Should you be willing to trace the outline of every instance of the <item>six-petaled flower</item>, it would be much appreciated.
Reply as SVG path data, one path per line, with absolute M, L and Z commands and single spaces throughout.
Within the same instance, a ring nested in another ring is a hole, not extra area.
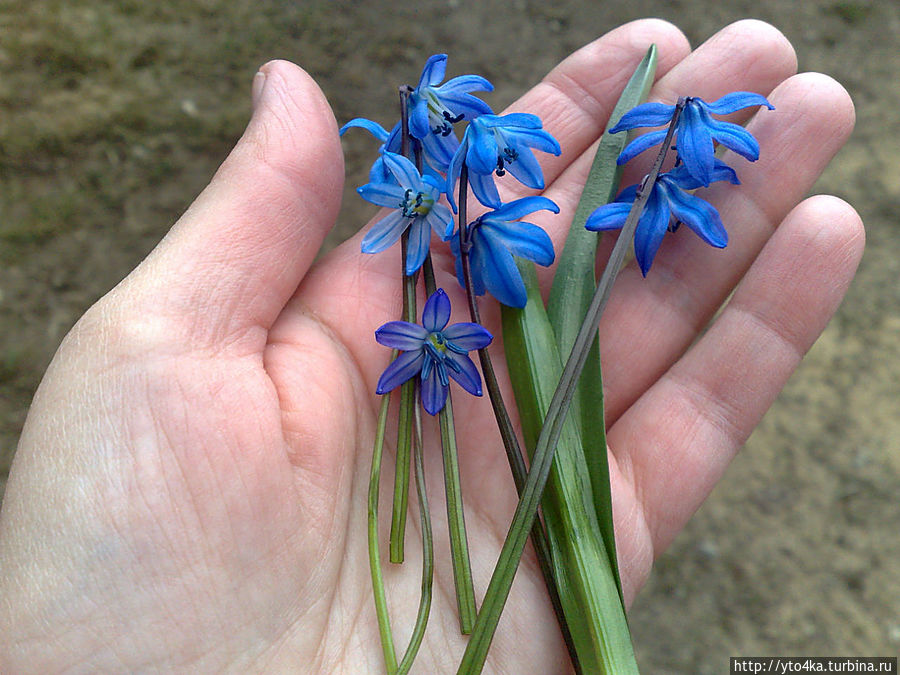
M 417 375 L 421 378 L 421 400 L 426 411 L 433 416 L 444 408 L 449 390 L 449 378 L 455 379 L 467 392 L 477 396 L 482 396 L 481 377 L 467 352 L 487 347 L 494 337 L 478 323 L 458 323 L 448 326 L 452 305 L 443 289 L 437 289 L 427 300 L 422 313 L 422 325 L 401 321 L 392 321 L 381 326 L 375 333 L 376 342 L 402 352 L 387 368 L 380 377 L 376 389 L 377 394 L 387 393 Z
M 477 199 L 483 204 L 492 208 L 499 208 L 502 204 L 493 177 L 494 173 L 501 176 L 507 171 L 529 188 L 544 189 L 544 182 L 542 170 L 531 148 L 557 155 L 561 152 L 559 144 L 548 132 L 544 131 L 539 117 L 525 113 L 512 113 L 502 116 L 487 114 L 476 118 L 469 123 L 462 142 L 451 160 L 448 170 L 447 196 L 455 212 L 454 190 L 456 182 L 459 178 L 464 160 L 468 168 L 469 182 Z
M 364 199 L 380 206 L 396 209 L 373 225 L 363 239 L 361 247 L 364 253 L 378 253 L 393 245 L 408 227 L 409 233 L 407 256 L 404 264 L 406 275 L 412 275 L 420 268 L 429 251 L 432 229 L 444 240 L 453 232 L 452 214 L 446 206 L 438 203 L 441 190 L 435 179 L 430 175 L 421 176 L 409 159 L 393 153 L 383 152 L 384 165 L 395 180 L 371 182 L 359 188 L 358 192 Z
M 488 114 L 493 110 L 483 101 L 467 92 L 474 91 L 493 91 L 493 85 L 485 78 L 475 75 L 466 75 L 455 77 L 442 84 L 446 69 L 447 54 L 437 54 L 429 58 L 420 77 L 419 83 L 410 96 L 410 110 L 409 127 L 410 135 L 422 141 L 426 158 L 433 161 L 437 169 L 445 171 L 459 144 L 458 140 L 453 131 L 453 124 L 464 120 L 469 121 L 481 115 Z
M 483 295 L 487 289 L 502 304 L 520 308 L 525 306 L 527 299 L 527 291 L 513 256 L 523 257 L 543 266 L 551 265 L 555 256 L 552 241 L 547 233 L 537 225 L 518 220 L 524 216 L 539 210 L 546 210 L 559 214 L 559 207 L 550 199 L 540 196 L 533 196 L 512 201 L 479 217 L 470 227 L 468 240 L 470 266 L 473 288 L 476 295 Z M 459 238 L 455 235 L 450 241 L 452 249 L 457 258 L 456 272 L 461 285 L 465 286 L 461 261 Z
M 717 210 L 706 201 L 685 191 L 701 187 L 699 180 L 690 174 L 683 164 L 670 171 L 659 175 L 646 202 L 635 231 L 634 240 L 635 255 L 643 275 L 647 274 L 666 232 L 675 228 L 678 223 L 684 223 L 707 243 L 718 248 L 724 248 L 728 241 L 728 236 Z M 637 194 L 638 185 L 632 185 L 621 192 L 616 201 L 599 207 L 588 218 L 585 225 L 588 230 L 599 231 L 619 229 L 624 225 Z M 715 160 L 710 179 L 714 181 L 726 180 L 735 184 L 739 183 L 734 171 L 719 160 Z M 674 215 L 675 223 L 670 227 Z
M 678 155 L 689 173 L 704 187 L 713 182 L 715 141 L 751 161 L 756 161 L 759 156 L 759 144 L 749 131 L 738 125 L 713 119 L 710 114 L 724 115 L 732 113 L 744 108 L 758 106 L 774 107 L 761 95 L 750 92 L 733 92 L 709 104 L 698 97 L 688 97 L 677 121 L 674 136 Z M 659 103 L 645 103 L 627 112 L 609 132 L 615 133 L 640 127 L 666 126 L 672 118 L 676 106 Z M 618 163 L 623 164 L 642 152 L 662 142 L 666 135 L 666 128 L 644 134 L 630 143 L 619 156 Z

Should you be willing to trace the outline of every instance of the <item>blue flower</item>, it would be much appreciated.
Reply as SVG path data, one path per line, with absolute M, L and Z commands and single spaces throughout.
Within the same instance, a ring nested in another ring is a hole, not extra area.
M 451 377 L 470 393 L 477 396 L 482 395 L 480 374 L 468 355 L 469 351 L 486 347 L 492 342 L 493 336 L 477 323 L 459 323 L 447 326 L 451 312 L 451 304 L 443 289 L 439 289 L 428 298 L 423 310 L 422 325 L 401 321 L 392 321 L 381 326 L 375 333 L 376 341 L 383 345 L 403 351 L 380 376 L 376 389 L 377 394 L 387 393 L 418 374 L 421 378 L 421 397 L 425 410 L 433 416 L 445 407 Z
M 493 85 L 485 78 L 475 75 L 465 75 L 453 78 L 443 84 L 439 84 L 445 76 L 447 57 L 446 53 L 430 56 L 423 70 L 418 84 L 409 97 L 410 115 L 409 119 L 410 135 L 422 141 L 427 159 L 432 159 L 439 170 L 445 170 L 459 145 L 459 141 L 453 132 L 453 124 L 463 120 L 472 120 L 480 115 L 492 113 L 491 108 L 483 101 L 468 93 L 472 91 L 493 91 Z
M 635 255 L 643 275 L 647 275 L 665 233 L 674 230 L 678 223 L 684 223 L 706 242 L 714 247 L 723 248 L 727 245 L 728 236 L 717 210 L 708 202 L 685 191 L 701 187 L 700 181 L 689 173 L 683 164 L 659 176 L 646 202 L 635 231 L 634 242 Z M 598 231 L 619 229 L 624 225 L 636 196 L 638 186 L 634 185 L 622 191 L 616 201 L 599 207 L 588 218 L 585 225 L 588 230 Z M 734 184 L 739 184 L 735 171 L 719 160 L 715 160 L 710 181 L 727 180 Z M 675 225 L 670 228 L 672 216 L 676 219 Z
M 542 130 L 540 117 L 525 113 L 512 113 L 503 116 L 483 115 L 471 121 L 467 128 L 462 142 L 452 158 L 448 171 L 447 195 L 452 208 L 456 211 L 454 196 L 455 184 L 459 178 L 463 161 L 465 161 L 469 172 L 469 181 L 475 195 L 481 203 L 492 208 L 499 208 L 502 204 L 492 176 L 495 171 L 498 176 L 504 175 L 507 170 L 526 186 L 535 189 L 544 189 L 543 174 L 531 148 L 557 155 L 561 153 L 559 143 L 547 132 Z
M 523 257 L 543 266 L 549 266 L 554 260 L 555 254 L 550 236 L 541 228 L 528 222 L 517 222 L 519 218 L 539 210 L 546 210 L 559 214 L 559 208 L 552 200 L 539 196 L 533 196 L 512 201 L 479 217 L 471 226 L 469 259 L 474 293 L 481 296 L 488 291 L 503 304 L 520 308 L 526 306 L 527 292 L 513 256 Z M 460 285 L 465 285 L 460 257 L 459 239 L 455 235 L 450 241 L 452 249 L 457 258 L 456 270 Z
M 713 119 L 710 114 L 725 115 L 744 108 L 763 105 L 770 109 L 775 108 L 761 95 L 750 92 L 732 92 L 710 104 L 697 97 L 685 98 L 685 105 L 676 124 L 674 135 L 678 155 L 690 174 L 704 186 L 708 186 L 714 180 L 714 141 L 719 143 L 751 161 L 756 161 L 759 156 L 759 144 L 749 131 L 738 125 Z M 646 103 L 627 112 L 609 132 L 615 133 L 639 127 L 669 125 L 676 106 L 659 103 Z M 662 142 L 666 135 L 666 128 L 645 134 L 631 142 L 618 157 L 618 164 L 623 164 L 642 152 Z
M 453 227 L 452 213 L 446 206 L 437 203 L 441 193 L 440 183 L 429 175 L 421 176 L 411 161 L 404 157 L 390 152 L 383 152 L 382 157 L 385 166 L 392 176 L 392 180 L 376 180 L 358 188 L 359 194 L 365 199 L 377 205 L 396 209 L 375 224 L 363 239 L 361 248 L 363 253 L 378 253 L 393 245 L 409 227 L 409 239 L 405 267 L 406 275 L 412 275 L 420 268 L 429 250 L 432 229 L 444 240 L 452 235 Z

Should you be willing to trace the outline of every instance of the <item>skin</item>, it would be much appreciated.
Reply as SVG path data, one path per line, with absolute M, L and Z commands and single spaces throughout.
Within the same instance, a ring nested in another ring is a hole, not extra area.
M 36 395 L 16 456 L 0 518 L 0 672 L 383 672 L 365 545 L 366 488 L 379 399 L 373 389 L 390 355 L 371 338 L 374 328 L 400 315 L 399 249 L 372 257 L 359 253 L 361 233 L 313 265 L 313 258 L 338 211 L 343 169 L 335 119 L 317 86 L 298 66 L 271 61 L 254 80 L 254 114 L 244 135 L 203 193 L 144 262 L 85 314 L 61 345 Z M 725 250 L 711 249 L 685 228 L 667 237 L 646 280 L 633 263 L 621 272 L 600 329 L 620 567 L 629 602 L 644 582 L 653 562 L 705 498 L 834 312 L 859 262 L 865 236 L 854 209 L 832 196 L 803 197 L 853 129 L 853 106 L 843 87 L 822 74 L 795 75 L 796 57 L 786 38 L 766 24 L 749 20 L 729 26 L 693 51 L 675 26 L 650 19 L 623 26 L 573 54 L 511 108 L 537 114 L 564 149 L 561 157 L 541 155 L 549 196 L 563 213 L 534 215 L 559 247 L 592 158 L 592 148 L 625 81 L 650 43 L 659 45 L 660 65 L 651 101 L 692 95 L 711 100 L 736 89 L 761 92 L 777 107 L 748 121 L 763 150 L 756 164 L 729 156 L 744 184 L 739 188 L 717 184 L 705 193 L 719 210 L 732 238 Z M 477 594 L 483 593 L 516 500 L 488 402 L 455 392 L 467 519 Z M 566 656 L 535 563 L 527 550 L 485 669 L 495 673 L 558 673 Z M 431 442 L 426 459 L 436 531 L 437 561 L 433 615 L 417 666 L 423 672 L 452 672 L 464 647 L 454 616 L 439 463 Z M 409 521 L 407 564 L 384 570 L 399 649 L 403 649 L 418 600 L 419 556 L 415 514 Z M 436 274 L 455 306 L 452 322 L 468 320 L 448 252 L 434 244 Z M 627 169 L 625 181 L 637 181 L 653 160 L 648 152 Z M 487 329 L 499 336 L 497 307 L 483 301 Z M 527 194 L 507 179 L 501 194 L 507 199 Z M 495 347 L 495 362 L 506 387 L 501 354 Z M 608 253 L 613 237 L 604 237 L 600 255 Z M 724 301 L 727 306 L 697 339 Z

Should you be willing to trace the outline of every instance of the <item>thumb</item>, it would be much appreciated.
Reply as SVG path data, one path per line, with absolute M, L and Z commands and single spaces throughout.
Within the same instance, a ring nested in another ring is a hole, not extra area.
M 216 349 L 239 343 L 261 349 L 267 331 L 302 280 L 337 216 L 343 180 L 343 163 L 335 119 L 319 87 L 301 68 L 285 61 L 271 61 L 258 70 L 253 82 L 254 113 L 244 134 L 207 187 L 151 254 L 118 288 L 119 300 L 142 317 L 150 317 L 166 341 L 178 340 L 180 344 Z

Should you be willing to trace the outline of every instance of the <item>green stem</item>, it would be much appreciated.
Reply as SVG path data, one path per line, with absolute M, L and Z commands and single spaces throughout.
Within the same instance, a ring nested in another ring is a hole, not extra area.
M 368 520 L 367 525 L 369 560 L 378 626 L 386 668 L 389 674 L 396 673 L 397 663 L 381 568 L 378 535 L 378 514 L 381 466 L 387 418 L 391 394 L 383 395 L 377 426 L 370 475 L 368 495 Z M 396 350 L 391 357 L 396 357 Z
M 468 545 L 464 518 L 455 430 L 452 408 L 452 398 L 449 392 L 444 409 L 438 415 L 440 424 L 449 532 L 451 547 L 451 554 L 461 633 L 467 634 L 471 632 L 477 614 Z M 436 289 L 432 260 L 430 253 L 426 256 L 422 269 L 426 295 L 430 296 Z
M 420 603 L 415 624 L 409 645 L 398 667 L 397 675 L 404 675 L 411 668 L 423 640 L 431 607 L 434 563 L 432 530 L 426 489 L 423 453 L 423 439 L 420 406 L 414 406 L 415 431 L 413 451 L 415 466 L 415 477 L 418 497 L 423 547 L 423 561 Z
M 449 391 L 446 404 L 439 414 L 449 531 L 452 563 L 459 615 L 460 628 L 461 634 L 468 634 L 472 631 L 477 613 L 463 508 L 457 448 L 452 408 L 452 398 Z
M 416 405 L 414 382 L 410 380 L 401 385 L 397 440 L 394 492 L 390 538 L 390 559 L 392 563 L 402 563 L 404 559 L 404 547 L 410 478 L 410 456 L 413 410 Z M 416 322 L 416 277 L 403 274 L 403 304 L 402 319 L 412 324 Z M 405 263 L 408 246 L 408 231 L 401 236 L 401 267 L 405 268 Z

